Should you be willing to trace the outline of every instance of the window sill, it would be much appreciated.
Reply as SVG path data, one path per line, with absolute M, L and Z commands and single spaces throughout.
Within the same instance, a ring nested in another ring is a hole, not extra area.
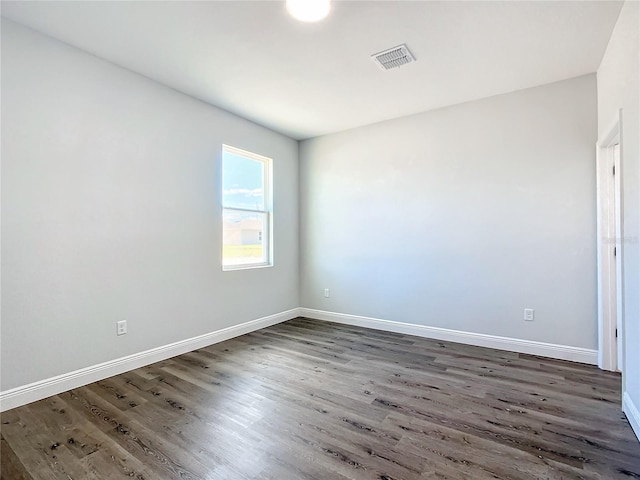
M 261 264 L 239 265 L 231 265 L 223 266 L 222 269 L 224 271 L 247 270 L 253 269 L 257 269 L 273 267 L 273 263 L 259 263 Z

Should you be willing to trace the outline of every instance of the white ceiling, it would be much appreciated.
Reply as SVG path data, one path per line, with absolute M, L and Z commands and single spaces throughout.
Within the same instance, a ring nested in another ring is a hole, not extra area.
M 190 95 L 300 140 L 406 115 L 596 72 L 622 4 L 618 1 L 438 1 L 334 1 L 330 17 L 318 24 L 303 24 L 288 17 L 283 1 L 260 1 L 38 2 L 2 1 L 2 15 Z M 405 42 L 418 60 L 397 70 L 383 71 L 374 64 L 369 55 Z

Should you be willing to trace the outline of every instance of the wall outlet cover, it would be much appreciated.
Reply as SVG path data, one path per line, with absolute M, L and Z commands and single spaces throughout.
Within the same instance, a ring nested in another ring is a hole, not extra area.
M 120 321 L 116 322 L 117 331 L 117 335 L 123 335 L 127 333 L 127 321 L 125 320 Z

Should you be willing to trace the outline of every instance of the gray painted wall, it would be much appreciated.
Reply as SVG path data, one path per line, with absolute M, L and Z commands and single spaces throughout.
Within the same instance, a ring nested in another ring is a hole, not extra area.
M 636 407 L 640 408 L 640 255 L 638 240 L 640 236 L 640 34 L 640 3 L 633 1 L 626 1 L 622 9 L 597 75 L 598 83 L 598 118 L 599 136 L 605 135 L 612 126 L 620 108 L 623 108 L 622 123 L 622 181 L 624 228 L 622 245 L 624 282 L 625 360 L 624 378 L 626 390 Z
M 286 310 L 298 307 L 298 145 L 295 141 L 203 103 L 95 57 L 7 21 L 2 20 L 2 391 L 7 389 Z M 219 163 L 222 142 L 274 158 L 275 267 L 254 270 L 223 272 L 221 268 L 221 214 L 219 184 Z M 115 321 L 128 319 L 129 334 L 116 337 Z
M 595 74 L 301 142 L 301 300 L 304 307 L 464 331 L 597 349 L 595 202 L 596 83 Z M 523 308 L 535 308 L 535 322 L 523 322 Z M 323 288 L 331 288 L 331 298 L 323 297 Z

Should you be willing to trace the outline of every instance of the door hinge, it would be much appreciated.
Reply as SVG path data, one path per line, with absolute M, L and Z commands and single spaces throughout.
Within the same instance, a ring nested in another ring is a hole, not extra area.
M 614 251 L 613 254 L 614 252 L 614 257 L 618 256 L 617 255 L 617 247 L 614 247 Z
M 616 327 L 615 332 L 615 338 L 618 338 L 618 330 Z
M 615 164 L 613 167 L 613 175 L 615 175 Z

